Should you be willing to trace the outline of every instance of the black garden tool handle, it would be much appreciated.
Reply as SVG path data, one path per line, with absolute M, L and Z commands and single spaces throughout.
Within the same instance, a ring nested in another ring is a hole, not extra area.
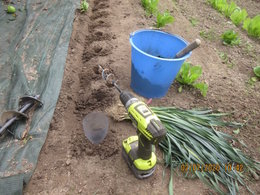
M 184 48 L 184 49 L 177 53 L 175 57 L 173 58 L 180 58 L 184 56 L 185 55 L 199 46 L 201 42 L 199 39 L 197 39 L 191 43 Z

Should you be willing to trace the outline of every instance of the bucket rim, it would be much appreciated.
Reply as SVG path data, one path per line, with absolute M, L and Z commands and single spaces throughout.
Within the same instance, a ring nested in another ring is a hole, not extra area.
M 187 54 L 184 56 L 180 58 L 175 59 L 171 58 L 160 58 L 147 53 L 141 50 L 134 44 L 132 39 L 134 35 L 138 33 L 147 31 L 156 32 L 163 34 L 169 35 L 173 37 L 175 37 L 179 39 L 188 45 L 189 43 L 189 42 L 185 40 L 181 37 L 179 35 L 173 34 L 166 32 L 158 30 L 150 29 L 139 29 L 141 30 L 137 30 L 131 33 L 130 34 L 130 40 L 131 46 L 132 46 L 141 53 L 147 56 L 158 60 L 167 61 L 179 61 L 187 59 L 192 53 L 192 51 L 191 51 Z

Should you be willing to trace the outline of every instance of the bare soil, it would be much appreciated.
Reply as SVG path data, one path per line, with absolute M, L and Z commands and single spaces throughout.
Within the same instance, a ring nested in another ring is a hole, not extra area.
M 129 41 L 129 33 L 142 28 L 151 28 L 154 24 L 155 18 L 146 16 L 139 0 L 89 0 L 90 7 L 86 14 L 76 11 L 73 29 L 68 52 L 62 88 L 46 142 L 41 152 L 37 167 L 30 182 L 24 190 L 25 194 L 145 194 L 168 194 L 169 171 L 167 168 L 163 179 L 164 166 L 161 152 L 157 149 L 158 162 L 156 171 L 152 177 L 144 180 L 139 180 L 134 177 L 121 156 L 121 141 L 131 135 L 135 135 L 135 130 L 129 122 L 118 122 L 114 119 L 117 111 L 121 109 L 117 91 L 110 87 L 106 86 L 97 70 L 97 65 L 101 65 L 112 70 L 119 81 L 120 86 L 125 89 L 130 90 L 131 70 L 131 49 Z M 194 51 L 188 60 L 203 67 L 203 75 L 201 80 L 207 82 L 209 86 L 207 97 L 203 98 L 199 92 L 186 86 L 180 94 L 178 90 L 179 84 L 174 82 L 165 97 L 153 100 L 152 105 L 163 106 L 176 106 L 182 108 L 211 108 L 215 110 L 235 113 L 227 119 L 235 121 L 246 123 L 238 135 L 234 135 L 231 129 L 225 129 L 224 131 L 233 135 L 248 145 L 243 151 L 255 159 L 260 160 L 260 81 L 256 82 L 253 86 L 246 83 L 253 75 L 252 67 L 260 65 L 260 45 L 259 40 L 248 37 L 245 31 L 234 26 L 231 22 L 208 5 L 202 0 L 180 0 L 176 1 L 166 0 L 159 3 L 162 10 L 168 9 L 175 18 L 175 22 L 162 30 L 181 36 L 189 42 L 199 37 L 202 41 L 201 47 Z M 93 111 L 104 111 L 110 118 L 110 123 L 108 135 L 100 145 L 92 145 L 85 137 L 82 126 L 83 117 Z M 209 194 L 213 192 L 197 179 L 185 179 L 179 171 L 174 175 L 173 184 L 175 194 Z M 241 46 L 231 47 L 225 46 L 221 43 L 220 36 L 227 29 L 234 29 L 241 37 Z M 241 7 L 246 8 L 250 16 L 259 15 L 260 5 L 258 0 L 237 1 Z M 254 190 L 256 194 L 260 194 L 260 182 L 251 180 L 246 182 Z M 228 57 L 227 63 L 219 56 L 220 52 L 226 53 Z M 209 32 L 210 38 L 200 37 L 200 31 Z M 197 26 L 193 26 L 190 21 L 192 19 L 198 20 Z M 246 190 L 241 187 L 241 194 L 248 194 Z

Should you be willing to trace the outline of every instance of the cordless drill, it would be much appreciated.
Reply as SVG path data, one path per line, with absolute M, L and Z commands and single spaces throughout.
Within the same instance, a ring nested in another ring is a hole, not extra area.
M 141 179 L 146 178 L 152 175 L 155 169 L 156 161 L 156 156 L 154 152 L 154 145 L 159 143 L 165 135 L 166 131 L 160 120 L 158 118 L 147 105 L 143 102 L 134 97 L 131 93 L 124 91 L 120 93 L 120 99 L 122 103 L 125 107 L 128 112 L 128 114 L 134 125 L 137 129 L 137 136 L 132 136 L 128 138 L 123 141 L 123 156 L 131 170 L 132 170 L 136 177 Z
M 146 178 L 152 175 L 155 170 L 156 160 L 154 149 L 154 145 L 158 144 L 164 137 L 166 133 L 166 129 L 158 118 L 147 105 L 143 102 L 134 97 L 131 93 L 121 90 L 114 80 L 112 80 L 112 83 L 120 93 L 120 99 L 127 111 L 129 116 L 137 130 L 137 136 L 131 136 L 123 141 L 123 149 L 122 154 L 128 165 L 133 172 L 136 177 L 140 179 Z M 104 74 L 104 69 L 102 69 L 102 76 L 107 82 L 109 76 Z

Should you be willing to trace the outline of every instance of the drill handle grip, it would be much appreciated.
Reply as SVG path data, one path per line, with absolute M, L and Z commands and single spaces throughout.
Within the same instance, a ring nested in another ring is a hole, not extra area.
M 137 130 L 138 134 L 138 150 L 137 155 L 138 153 L 138 158 L 145 159 L 143 160 L 147 160 L 151 158 L 152 150 L 152 145 L 150 141 L 141 133 L 138 131 Z

